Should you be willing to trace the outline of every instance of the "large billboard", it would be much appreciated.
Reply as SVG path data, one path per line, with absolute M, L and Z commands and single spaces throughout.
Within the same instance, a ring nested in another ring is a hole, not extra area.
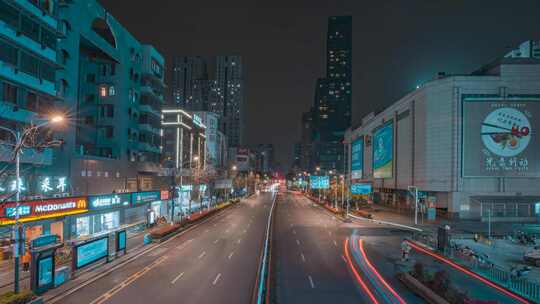
M 360 137 L 352 142 L 351 151 L 351 178 L 354 179 L 361 179 L 363 175 L 363 156 L 364 142 L 363 137 Z
M 393 123 L 391 122 L 384 125 L 375 131 L 373 135 L 373 148 L 372 146 L 373 154 L 373 174 L 374 178 L 391 178 L 393 173 Z
M 329 180 L 329 176 L 317 176 L 311 175 L 310 178 L 310 185 L 311 189 L 328 189 L 330 185 Z
M 463 155 L 462 175 L 468 177 L 540 177 L 540 143 L 535 136 L 540 125 L 536 119 L 540 116 L 540 100 L 517 100 L 513 101 L 491 100 L 463 100 Z
M 351 194 L 356 195 L 367 195 L 372 193 L 372 188 L 371 184 L 359 183 L 353 183 L 352 185 L 351 183 L 350 190 Z
M 75 246 L 75 269 L 78 269 L 102 259 L 106 258 L 108 255 L 108 245 L 109 241 L 108 236 L 101 238 L 79 245 Z

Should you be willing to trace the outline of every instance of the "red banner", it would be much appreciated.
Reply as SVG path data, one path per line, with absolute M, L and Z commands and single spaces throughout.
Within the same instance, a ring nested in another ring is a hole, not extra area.
M 66 198 L 57 198 L 20 202 L 18 208 L 19 218 L 21 222 L 25 222 L 57 217 L 86 212 L 87 210 L 87 197 L 68 197 Z M 17 213 L 16 202 L 8 202 L 0 206 L 0 225 L 13 224 Z

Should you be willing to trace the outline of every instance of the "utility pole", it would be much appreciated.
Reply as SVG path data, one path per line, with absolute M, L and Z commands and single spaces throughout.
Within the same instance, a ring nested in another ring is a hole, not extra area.
M 418 187 L 414 186 L 409 186 L 408 189 L 411 194 L 415 193 L 414 194 L 415 206 L 415 218 L 414 216 L 415 225 L 418 225 Z

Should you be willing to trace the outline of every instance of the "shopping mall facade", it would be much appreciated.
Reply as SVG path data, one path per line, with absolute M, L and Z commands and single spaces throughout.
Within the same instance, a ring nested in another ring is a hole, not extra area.
M 345 142 L 349 150 L 349 180 L 351 184 L 370 184 L 374 192 L 369 197 L 369 201 L 390 206 L 397 209 L 414 209 L 414 199 L 408 192 L 409 185 L 418 187 L 421 207 L 436 209 L 437 213 L 451 218 L 500 221 L 531 222 L 537 221 L 540 196 L 540 141 L 537 136 L 540 125 L 540 60 L 520 58 L 504 58 L 470 75 L 454 76 L 440 74 L 437 78 L 419 87 L 379 113 L 372 113 L 364 117 L 360 126 L 347 130 Z

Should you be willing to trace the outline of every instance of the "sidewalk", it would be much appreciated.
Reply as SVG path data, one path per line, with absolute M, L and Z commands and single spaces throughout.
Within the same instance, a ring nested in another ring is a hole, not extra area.
M 13 290 L 14 268 L 14 262 L 12 258 L 8 260 L 4 261 L 0 264 L 0 294 L 9 291 Z M 128 252 L 140 249 L 143 245 L 143 241 L 144 235 L 147 230 L 128 236 L 126 247 Z M 22 264 L 20 267 L 20 289 L 30 289 L 30 272 L 22 272 Z M 70 266 L 70 262 L 66 263 L 67 264 L 56 265 L 56 269 L 63 266 Z

